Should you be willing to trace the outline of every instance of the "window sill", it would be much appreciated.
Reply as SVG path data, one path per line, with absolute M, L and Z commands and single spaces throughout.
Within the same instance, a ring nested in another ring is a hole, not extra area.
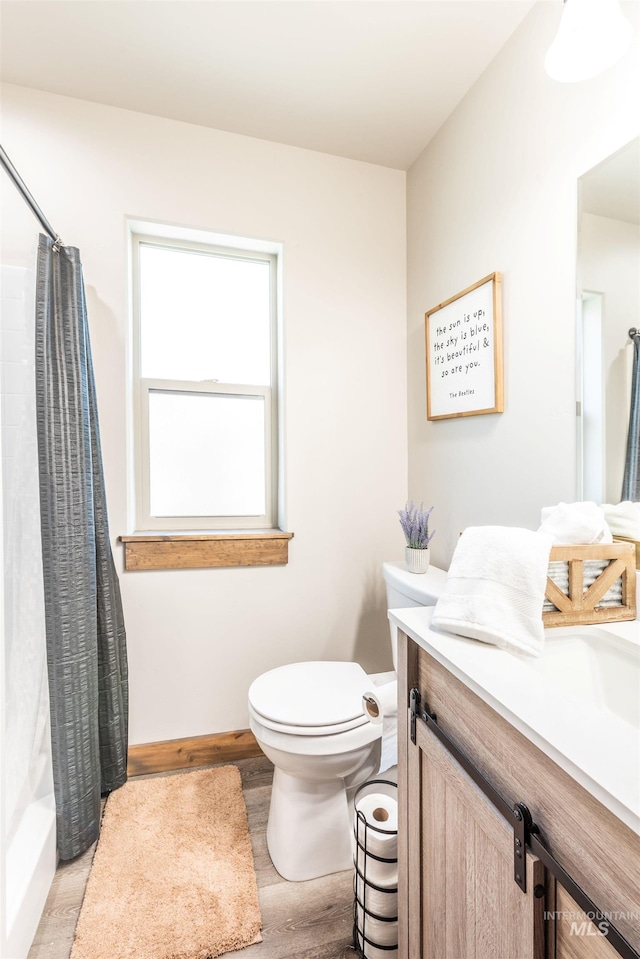
M 119 541 L 124 545 L 124 569 L 128 571 L 210 568 L 287 565 L 288 561 L 288 542 L 295 534 L 278 530 L 265 530 L 253 532 L 232 532 L 189 534 L 148 534 L 144 533 L 118 537 Z

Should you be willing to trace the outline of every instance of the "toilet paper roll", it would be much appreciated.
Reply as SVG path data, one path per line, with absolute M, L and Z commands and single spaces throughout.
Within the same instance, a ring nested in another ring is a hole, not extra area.
M 398 949 L 387 950 L 365 943 L 365 948 L 364 953 L 365 959 L 397 959 L 398 955 Z
M 397 764 L 397 681 L 395 680 L 366 692 L 363 697 L 363 705 L 365 713 L 372 724 L 382 725 L 381 751 L 380 765 L 378 772 L 382 772 Z
M 397 861 L 390 862 L 377 860 L 370 855 L 366 855 L 362 849 L 357 847 L 356 851 L 355 862 L 357 868 L 360 874 L 366 878 L 367 882 L 383 888 L 383 889 L 397 887 L 398 878 Z
M 357 906 L 357 923 L 359 932 L 368 940 L 381 946 L 397 946 L 398 942 L 398 925 L 397 920 L 391 921 L 386 921 L 374 918 L 366 914 L 361 906 Z
M 372 690 L 365 692 L 363 696 L 363 705 L 370 722 L 377 724 L 383 723 L 385 715 L 390 716 L 394 715 L 397 716 L 397 680 L 392 681 Z
M 371 885 L 356 873 L 356 881 L 354 885 L 355 897 L 359 905 L 366 909 L 367 913 L 371 913 L 384 919 L 392 919 L 397 917 L 398 902 L 397 883 L 392 886 L 386 891 Z
M 398 953 L 398 949 L 386 949 L 380 948 L 365 941 L 360 933 L 356 937 L 358 947 L 366 959 L 397 959 Z
M 384 793 L 369 793 L 356 802 L 354 830 L 357 842 L 356 849 L 356 864 L 359 871 L 368 881 L 381 886 L 389 886 L 397 883 L 397 839 L 398 817 L 397 801 Z M 366 854 L 364 847 L 366 843 Z
M 357 836 L 362 839 L 362 834 L 366 828 L 367 851 L 374 855 L 389 859 L 397 858 L 398 803 L 396 799 L 382 792 L 371 792 L 358 799 L 355 805 L 356 819 L 355 827 Z

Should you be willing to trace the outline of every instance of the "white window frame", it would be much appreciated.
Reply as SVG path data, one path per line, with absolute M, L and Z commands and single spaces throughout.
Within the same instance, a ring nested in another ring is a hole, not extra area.
M 277 295 L 277 254 L 241 248 L 169 238 L 132 232 L 133 335 L 132 340 L 133 394 L 133 427 L 135 487 L 135 532 L 170 531 L 264 530 L 277 528 L 278 512 L 278 442 Z M 257 260 L 268 264 L 270 272 L 270 328 L 271 386 L 260 386 L 203 381 L 191 381 L 143 378 L 141 374 L 141 316 L 140 249 L 142 245 L 247 260 Z M 150 505 L 149 396 L 153 392 L 178 393 L 194 395 L 213 394 L 224 396 L 262 396 L 264 400 L 265 513 L 261 515 L 215 516 L 152 516 Z

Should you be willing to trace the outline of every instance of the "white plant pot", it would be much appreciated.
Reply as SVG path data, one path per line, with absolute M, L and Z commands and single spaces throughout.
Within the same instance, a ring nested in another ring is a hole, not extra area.
M 408 571 L 419 574 L 427 572 L 430 564 L 430 552 L 429 548 L 421 549 L 405 547 L 405 558 Z

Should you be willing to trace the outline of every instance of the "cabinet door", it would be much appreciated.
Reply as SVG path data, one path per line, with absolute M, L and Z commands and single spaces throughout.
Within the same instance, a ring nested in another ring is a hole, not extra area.
M 588 917 L 563 887 L 556 884 L 555 921 L 555 959 L 619 959 L 619 955 Z
M 406 959 L 544 959 L 544 898 L 534 897 L 534 886 L 544 886 L 544 868 L 537 858 L 527 854 L 527 894 L 523 893 L 513 878 L 513 831 L 485 796 L 423 723 L 417 722 L 417 745 L 407 744 L 407 773 L 414 792 L 408 794 L 408 848 L 409 924 Z

